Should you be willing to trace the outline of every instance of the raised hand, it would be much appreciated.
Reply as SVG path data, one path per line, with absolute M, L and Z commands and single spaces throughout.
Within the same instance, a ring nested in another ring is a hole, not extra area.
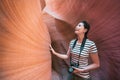
M 54 55 L 55 51 L 51 45 L 49 45 L 50 49 L 50 52 L 51 50 Z

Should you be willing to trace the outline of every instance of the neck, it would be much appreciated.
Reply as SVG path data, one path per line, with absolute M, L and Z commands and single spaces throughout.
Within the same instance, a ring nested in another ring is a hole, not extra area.
M 82 43 L 83 39 L 84 39 L 84 35 L 78 35 L 78 42 Z

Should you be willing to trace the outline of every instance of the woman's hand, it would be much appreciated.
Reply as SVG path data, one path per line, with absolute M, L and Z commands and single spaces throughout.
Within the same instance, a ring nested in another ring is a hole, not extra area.
M 57 53 L 53 48 L 51 45 L 49 45 L 50 49 L 54 55 L 55 55 L 60 58 L 65 59 L 69 58 L 68 57 L 68 55 L 66 54 Z M 69 54 L 69 49 L 68 52 Z
M 75 69 L 74 72 L 75 73 L 81 72 L 79 73 L 84 72 L 84 69 L 80 69 L 73 66 L 71 67 Z
M 50 52 L 51 50 L 54 55 L 56 53 L 52 46 L 50 45 L 49 44 L 50 50 Z

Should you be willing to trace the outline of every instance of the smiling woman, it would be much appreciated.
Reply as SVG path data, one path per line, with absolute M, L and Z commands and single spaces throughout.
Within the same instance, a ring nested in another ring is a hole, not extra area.
M 27 1 L 23 0 L 0 0 L 0 80 L 51 80 L 51 56 L 49 50 L 50 39 L 49 34 L 47 28 L 43 22 L 42 20 L 41 11 L 40 1 L 38 0 L 31 0 Z

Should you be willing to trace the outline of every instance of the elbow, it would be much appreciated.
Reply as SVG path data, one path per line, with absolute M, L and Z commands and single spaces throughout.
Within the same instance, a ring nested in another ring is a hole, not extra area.
M 94 65 L 94 68 L 99 68 L 101 66 L 99 65 L 101 64 L 97 63 L 92 64 Z
M 64 59 L 68 59 L 68 58 L 67 54 L 64 58 Z
M 96 64 L 96 68 L 99 68 L 100 66 L 100 64 Z
M 69 57 L 69 55 L 64 55 L 63 59 L 68 59 Z

